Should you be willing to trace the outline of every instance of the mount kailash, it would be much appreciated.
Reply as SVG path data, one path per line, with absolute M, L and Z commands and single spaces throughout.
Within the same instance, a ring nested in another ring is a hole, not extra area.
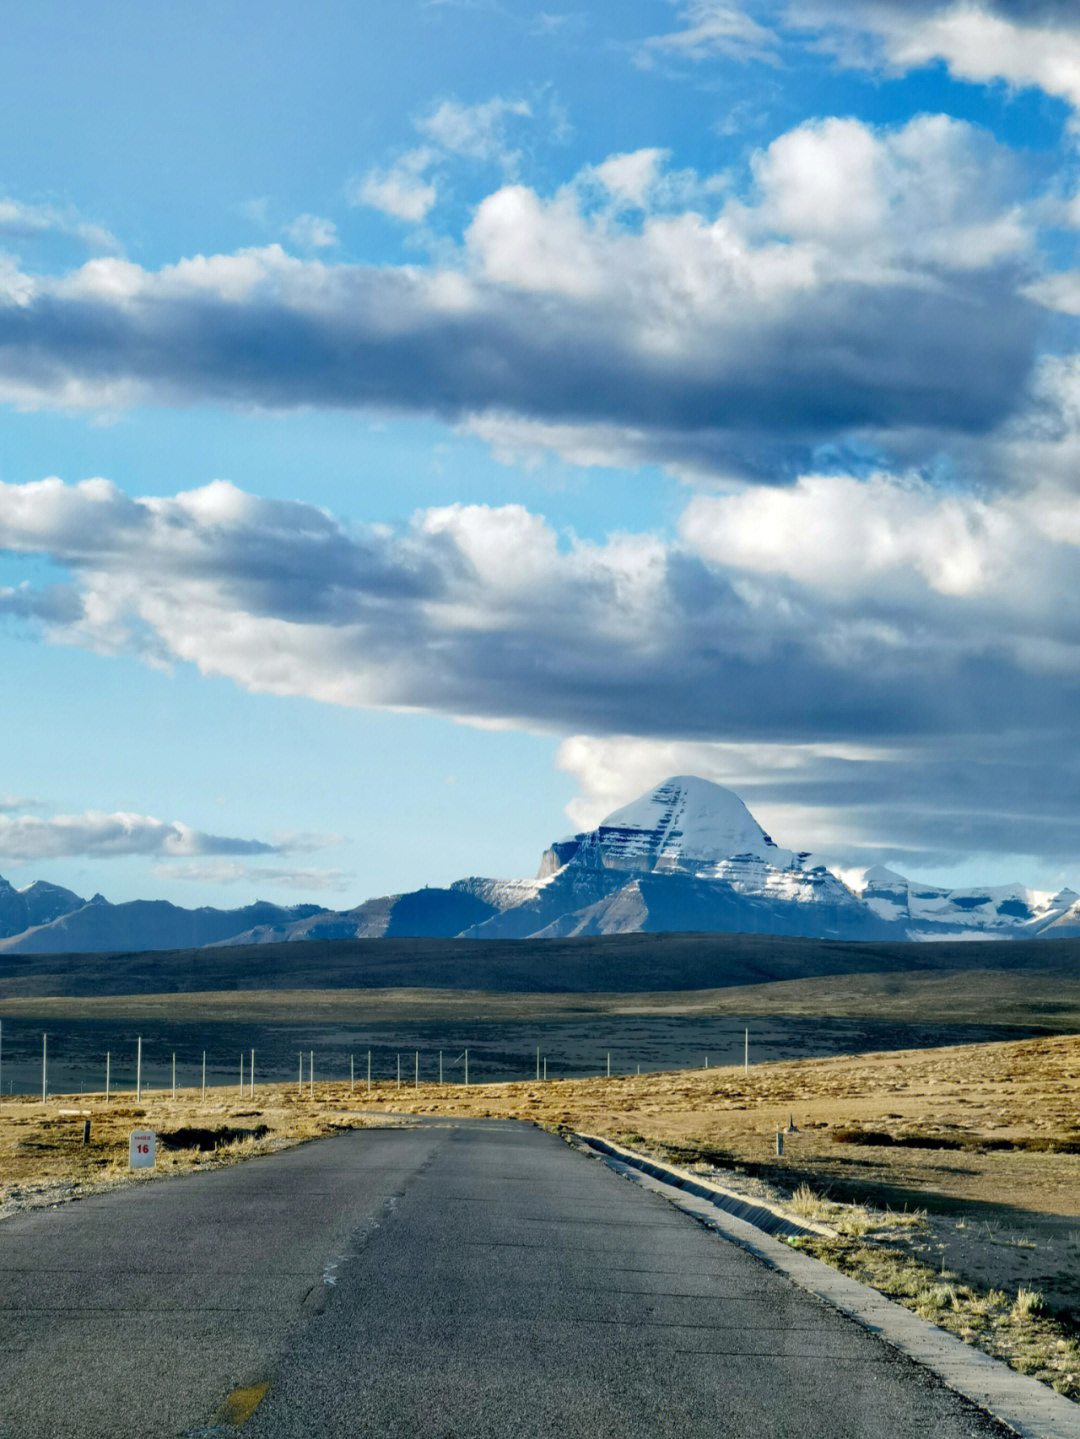
M 0 953 L 98 952 L 317 939 L 393 937 L 542 938 L 641 932 L 739 932 L 847 940 L 928 940 L 946 938 L 1070 937 L 1080 935 L 1080 896 L 1065 888 L 1055 895 L 1016 885 L 958 890 L 913 883 L 883 867 L 872 868 L 845 883 L 807 852 L 782 849 L 765 833 L 735 793 L 700 778 L 677 775 L 609 816 L 594 830 L 557 841 L 544 852 L 538 875 L 532 880 L 462 879 L 446 888 L 428 888 L 369 900 L 345 912 L 312 905 L 284 907 L 261 901 L 238 910 L 184 909 L 161 900 L 111 904 L 98 894 L 88 902 L 71 891 L 42 881 L 18 890 L 0 877 Z

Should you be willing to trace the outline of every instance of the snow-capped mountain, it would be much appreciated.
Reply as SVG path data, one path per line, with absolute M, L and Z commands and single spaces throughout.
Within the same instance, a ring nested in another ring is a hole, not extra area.
M 1080 901 L 1080 895 L 1067 888 L 1055 893 L 1015 885 L 951 890 L 915 883 L 883 866 L 876 866 L 863 871 L 861 876 L 848 876 L 848 885 L 880 919 L 907 926 L 909 938 L 941 938 L 942 928 L 961 931 L 964 937 L 973 937 L 1039 932 L 1063 921 Z M 1075 914 L 1070 922 L 1080 924 Z
M 595 830 L 557 842 L 543 855 L 541 877 L 578 856 L 612 869 L 692 873 L 704 878 L 717 878 L 716 867 L 737 860 L 756 861 L 775 869 L 790 868 L 796 857 L 791 851 L 780 849 L 757 823 L 741 800 L 731 791 L 691 775 L 670 778 L 650 792 L 607 816 Z
M 447 887 L 372 898 L 347 911 L 329 911 L 312 904 L 286 908 L 258 902 L 236 911 L 186 910 L 157 901 L 110 905 L 99 895 L 89 901 L 43 881 L 19 891 L 0 878 L 0 952 L 41 953 L 381 937 L 552 938 L 636 932 L 734 932 L 844 940 L 919 940 L 1080 935 L 1080 897 L 1068 888 L 1054 894 L 1013 886 L 950 890 L 916 883 L 881 866 L 840 878 L 807 851 L 782 848 L 763 830 L 736 794 L 696 776 L 675 776 L 607 816 L 595 829 L 557 841 L 544 852 L 537 878 L 512 880 L 472 877 Z

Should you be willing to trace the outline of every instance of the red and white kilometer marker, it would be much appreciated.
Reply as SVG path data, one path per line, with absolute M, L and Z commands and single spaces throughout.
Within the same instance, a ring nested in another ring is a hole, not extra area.
M 156 1152 L 156 1137 L 153 1131 L 140 1129 L 131 1132 L 129 1143 L 129 1168 L 153 1168 L 155 1164 Z

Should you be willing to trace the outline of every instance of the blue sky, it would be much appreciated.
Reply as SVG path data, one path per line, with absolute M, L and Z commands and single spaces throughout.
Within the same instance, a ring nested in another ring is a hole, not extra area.
M 159 894 L 184 904 L 316 900 L 336 905 L 469 873 L 530 874 L 543 845 L 680 771 L 734 787 L 780 844 L 813 849 L 841 868 L 882 861 L 917 878 L 1080 886 L 1080 770 L 1075 755 L 1080 673 L 1080 163 L 1080 24 L 1065 4 L 666 0 L 561 9 L 491 0 L 369 2 L 247 5 L 23 7 L 8 20 L 0 75 L 0 872 L 19 885 L 39 876 L 115 899 Z

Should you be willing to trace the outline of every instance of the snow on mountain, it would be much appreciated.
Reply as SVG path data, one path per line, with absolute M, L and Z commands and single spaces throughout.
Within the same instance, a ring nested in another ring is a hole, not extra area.
M 718 785 L 693 776 L 677 776 L 667 780 L 642 797 L 608 815 L 595 830 L 558 842 L 545 854 L 540 873 L 542 877 L 581 853 L 607 868 L 652 872 L 682 871 L 705 876 L 709 868 L 734 859 L 762 861 L 772 868 L 788 868 L 797 858 L 791 851 L 780 849 L 755 820 L 736 794 Z
M 880 919 L 911 925 L 910 938 L 940 938 L 938 926 L 945 925 L 969 938 L 979 934 L 1024 933 L 1039 932 L 1062 919 L 1080 898 L 1067 888 L 1055 893 L 1036 890 L 1017 884 L 1002 886 L 948 889 L 914 882 L 880 865 L 865 870 L 860 878 L 848 875 L 849 886 Z
M 837 875 L 807 852 L 781 848 L 764 832 L 737 794 L 695 776 L 675 776 L 607 816 L 595 829 L 554 843 L 544 854 L 537 879 L 464 878 L 449 886 L 374 897 L 340 913 L 307 904 L 286 908 L 260 903 L 232 911 L 186 910 L 160 902 L 132 902 L 114 907 L 97 894 L 90 901 L 41 880 L 19 891 L 0 877 L 0 953 L 130 950 L 306 940 L 447 937 L 507 939 L 642 932 L 721 932 L 849 940 L 990 939 L 1080 936 L 1080 896 L 1066 888 L 1055 894 L 1016 885 L 949 889 L 915 882 L 883 865 Z

